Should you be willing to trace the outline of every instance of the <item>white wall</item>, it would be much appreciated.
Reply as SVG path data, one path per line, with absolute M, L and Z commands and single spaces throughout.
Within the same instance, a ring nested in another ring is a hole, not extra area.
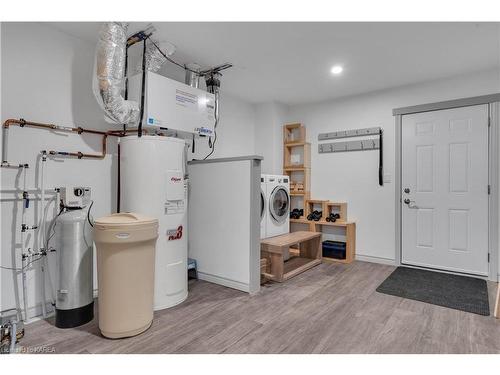
M 108 129 L 112 127 L 103 120 L 103 115 L 92 94 L 92 75 L 95 45 L 65 34 L 47 25 L 32 23 L 3 23 L 1 27 L 2 48 L 1 71 L 2 122 L 8 118 L 23 118 L 27 120 L 71 126 L 77 125 L 97 129 Z M 110 139 L 108 153 L 104 160 L 88 160 L 62 159 L 48 161 L 46 165 L 46 187 L 50 188 L 73 184 L 91 186 L 95 203 L 92 210 L 94 218 L 114 212 L 116 200 L 116 140 Z M 40 176 L 40 162 L 37 157 L 40 150 L 47 149 L 100 153 L 101 137 L 89 135 L 82 137 L 73 134 L 48 132 L 44 130 L 12 127 L 10 131 L 9 148 L 9 160 L 15 162 L 25 162 L 30 164 L 27 174 L 27 187 L 34 190 L 32 199 L 39 198 Z M 220 107 L 221 120 L 218 129 L 218 141 L 212 158 L 248 154 L 254 154 L 254 106 L 243 101 L 228 96 L 222 91 Z M 19 198 L 23 189 L 23 180 L 16 170 L 1 169 L 1 242 L 0 265 L 10 267 L 21 264 L 20 217 L 22 202 Z M 22 305 L 20 289 L 21 283 L 20 274 L 16 280 L 12 271 L 1 269 L 0 274 L 0 311 Z M 41 300 L 40 273 L 37 265 L 28 272 L 28 300 L 31 315 L 39 313 Z M 35 225 L 40 218 L 39 204 L 31 203 L 27 216 L 27 225 Z M 197 142 L 197 159 L 208 154 L 207 140 Z M 26 245 L 36 250 L 40 245 L 34 239 L 35 233 L 30 232 Z M 51 265 L 54 270 L 54 252 L 49 255 Z M 48 220 L 56 213 L 51 204 Z M 19 294 L 14 292 L 17 279 Z
M 2 122 L 8 118 L 22 118 L 38 122 L 53 123 L 69 126 L 79 125 L 97 129 L 106 129 L 110 126 L 105 123 L 91 92 L 91 80 L 93 65 L 93 48 L 81 40 L 67 36 L 49 27 L 38 24 L 2 23 Z M 48 161 L 46 165 L 46 189 L 64 185 L 77 184 L 91 187 L 95 203 L 92 211 L 96 217 L 112 212 L 115 206 L 115 186 L 113 178 L 116 174 L 116 143 L 112 139 L 109 143 L 109 155 L 103 160 L 69 160 Z M 27 163 L 31 166 L 27 171 L 27 189 L 40 189 L 40 164 L 38 156 L 40 150 L 48 149 L 100 153 L 101 139 L 97 136 L 80 136 L 64 133 L 51 133 L 43 130 L 13 127 L 9 131 L 9 161 Z M 16 170 L 1 169 L 1 196 L 2 231 L 1 242 L 1 264 L 5 266 L 21 265 L 21 248 L 20 233 L 22 201 L 18 199 L 23 189 L 23 178 Z M 22 301 L 14 293 L 13 271 L 1 270 L 2 289 L 1 310 L 9 309 Z M 31 309 L 41 302 L 40 275 L 38 264 L 28 272 L 28 305 Z M 40 217 L 39 206 L 33 202 L 27 212 L 27 225 L 36 225 Z M 34 238 L 37 232 L 29 232 L 26 246 L 36 250 L 41 245 Z M 53 252 L 49 257 L 53 270 L 55 261 Z M 33 191 L 32 199 L 39 198 L 39 192 Z M 54 212 L 54 204 L 49 211 L 51 218 Z M 29 312 L 33 315 L 40 310 Z M 19 274 L 19 288 L 21 278 Z
M 338 130 L 380 126 L 384 129 L 384 170 L 394 180 L 394 163 L 395 149 L 393 108 L 500 92 L 500 79 L 498 71 L 487 71 L 474 74 L 388 90 L 380 91 L 338 100 L 306 105 L 293 106 L 289 113 L 289 122 L 301 122 L 307 127 L 307 137 L 312 145 L 311 159 L 312 165 L 312 197 L 316 199 L 327 199 L 348 202 L 348 217 L 357 222 L 357 255 L 376 258 L 381 261 L 393 261 L 395 257 L 395 222 L 394 183 L 389 183 L 382 187 L 378 186 L 378 151 L 327 154 L 319 155 L 317 137 L 319 133 Z
M 220 98 L 220 104 L 219 108 L 220 120 L 217 129 L 217 139 L 214 152 L 209 158 L 227 157 L 249 155 L 255 154 L 254 130 L 255 120 L 255 106 L 240 99 L 226 95 L 222 90 Z M 196 152 L 194 155 L 190 154 L 190 158 L 201 159 L 210 152 L 207 139 L 200 139 L 196 144 Z
M 263 174 L 282 174 L 283 148 L 283 134 L 282 127 L 287 121 L 289 107 L 283 104 L 275 102 L 261 103 L 256 105 L 255 116 L 255 153 L 264 157 L 261 168 Z

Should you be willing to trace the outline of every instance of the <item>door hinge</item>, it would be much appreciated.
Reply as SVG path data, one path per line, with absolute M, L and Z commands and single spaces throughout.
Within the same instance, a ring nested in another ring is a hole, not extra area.
M 491 117 L 488 117 L 488 127 L 491 127 Z
M 489 196 L 491 193 L 491 185 L 488 185 L 487 190 Z
M 490 263 L 490 253 L 488 253 L 488 263 Z

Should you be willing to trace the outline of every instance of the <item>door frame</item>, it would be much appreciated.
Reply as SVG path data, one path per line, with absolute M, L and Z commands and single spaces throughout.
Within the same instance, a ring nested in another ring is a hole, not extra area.
M 413 106 L 393 109 L 393 116 L 395 116 L 395 227 L 395 262 L 397 266 L 401 266 L 402 250 L 402 217 L 401 213 L 402 207 L 402 116 L 410 114 L 487 104 L 490 124 L 488 132 L 488 158 L 489 162 L 488 169 L 488 177 L 490 189 L 488 200 L 488 222 L 489 280 L 498 281 L 500 277 L 498 268 L 499 256 L 499 189 L 498 185 L 499 173 L 499 150 L 500 102 L 500 93 L 493 94 Z M 455 273 L 450 271 L 442 271 L 449 273 Z M 411 266 L 417 268 L 425 268 L 423 267 Z

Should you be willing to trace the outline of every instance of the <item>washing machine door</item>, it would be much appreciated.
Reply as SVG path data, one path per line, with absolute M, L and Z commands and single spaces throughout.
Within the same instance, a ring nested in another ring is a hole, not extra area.
M 290 198 L 288 193 L 283 186 L 276 186 L 270 195 L 269 204 L 269 209 L 271 216 L 275 221 L 279 223 L 283 223 L 287 218 L 289 214 Z

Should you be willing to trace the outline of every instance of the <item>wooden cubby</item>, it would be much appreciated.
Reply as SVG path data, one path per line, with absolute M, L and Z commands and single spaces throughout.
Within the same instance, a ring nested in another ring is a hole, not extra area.
M 283 169 L 305 168 L 310 168 L 311 163 L 310 161 L 311 147 L 310 143 L 306 142 L 296 142 L 288 144 L 284 143 L 284 164 Z M 292 155 L 298 155 L 300 159 L 300 163 L 294 163 L 292 160 Z M 293 151 L 299 151 L 301 149 L 303 150 L 298 153 Z
M 305 201 L 305 205 L 304 216 L 306 217 L 316 209 L 323 211 L 325 206 L 328 202 L 329 201 L 321 200 L 313 200 L 309 199 Z M 317 205 L 318 206 L 320 207 L 318 209 Z
M 300 123 L 291 123 L 284 125 L 283 140 L 284 144 L 288 144 L 300 142 L 306 142 L 306 136 L 305 127 Z
M 336 220 L 346 222 L 347 220 L 347 203 L 343 202 L 326 202 L 324 206 L 323 207 L 323 217 L 326 221 L 327 216 L 329 216 L 331 212 L 332 213 L 338 213 L 340 216 L 340 218 Z

